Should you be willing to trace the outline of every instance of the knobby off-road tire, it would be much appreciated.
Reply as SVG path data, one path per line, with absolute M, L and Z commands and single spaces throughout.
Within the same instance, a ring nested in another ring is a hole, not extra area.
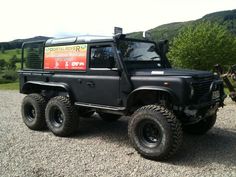
M 135 112 L 130 120 L 128 127 L 128 132 L 131 142 L 136 150 L 144 157 L 150 159 L 159 160 L 163 160 L 167 159 L 177 152 L 180 147 L 182 143 L 183 135 L 181 124 L 180 122 L 171 111 L 168 110 L 161 106 L 155 105 L 148 105 L 142 107 Z
M 72 135 L 76 130 L 78 126 L 79 121 L 79 117 L 77 117 L 76 111 L 69 98 L 61 96 L 57 96 L 57 97 L 52 98 L 48 103 L 46 107 L 45 116 L 46 114 L 46 122 L 48 127 L 52 132 L 54 135 L 64 137 Z
M 25 96 L 22 102 L 21 110 L 23 121 L 26 125 L 29 128 L 33 130 L 41 130 L 46 128 L 45 116 L 45 112 L 46 102 L 45 98 L 39 94 L 30 94 L 26 96 Z
M 209 116 L 203 119 L 199 122 L 195 124 L 189 125 L 184 126 L 183 130 L 188 133 L 193 134 L 200 135 L 204 134 L 210 130 L 214 125 L 216 121 L 217 116 L 215 112 L 215 114 L 211 116 Z
M 100 115 L 101 119 L 107 122 L 114 122 L 121 118 L 121 115 L 111 114 L 107 113 L 99 112 L 99 117 Z

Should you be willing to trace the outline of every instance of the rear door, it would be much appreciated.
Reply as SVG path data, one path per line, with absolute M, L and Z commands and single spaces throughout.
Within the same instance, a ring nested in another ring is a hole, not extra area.
M 114 53 L 114 46 L 110 43 L 100 43 L 95 45 L 89 45 L 88 48 L 89 49 L 88 56 L 88 65 L 87 74 L 82 76 L 80 80 L 80 91 L 79 102 L 108 106 L 121 106 L 121 104 L 119 92 L 120 78 L 117 66 L 117 62 Z
M 32 42 L 24 43 L 22 49 L 22 54 L 21 69 L 19 72 L 20 89 L 22 92 L 22 88 L 27 81 L 45 81 L 46 79 L 45 75 L 44 77 L 43 64 L 43 55 L 44 45 L 44 41 L 40 41 L 38 42 Z

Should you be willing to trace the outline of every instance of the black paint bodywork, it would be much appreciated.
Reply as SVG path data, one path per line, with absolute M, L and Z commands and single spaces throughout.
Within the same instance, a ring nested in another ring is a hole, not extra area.
M 70 97 L 74 104 L 79 107 L 81 106 L 97 110 L 116 114 L 129 115 L 133 113 L 138 107 L 148 104 L 162 104 L 162 101 L 168 100 L 168 105 L 180 118 L 185 123 L 193 122 L 202 117 L 212 110 L 216 110 L 220 106 L 222 106 L 225 96 L 222 81 L 216 76 L 209 72 L 205 71 L 188 70 L 172 69 L 164 54 L 159 52 L 162 57 L 162 61 L 166 63 L 164 68 L 156 69 L 140 69 L 128 71 L 124 64 L 117 48 L 117 42 L 125 36 L 116 36 L 114 37 L 101 39 L 99 38 L 91 39 L 87 41 L 79 38 L 65 42 L 53 42 L 53 40 L 41 41 L 44 46 L 54 46 L 78 44 L 87 44 L 88 48 L 87 52 L 89 52 L 90 47 L 98 45 L 111 45 L 115 53 L 115 58 L 118 68 L 107 68 L 101 69 L 89 68 L 89 62 L 87 62 L 87 71 L 45 70 L 41 69 L 37 70 L 24 69 L 22 59 L 22 68 L 19 72 L 20 84 L 20 93 L 26 94 L 35 93 L 40 93 L 50 98 L 51 97 L 62 94 Z M 212 90 L 220 90 L 220 97 L 216 99 L 212 100 Z M 199 92 L 197 96 L 192 93 L 194 89 Z M 201 92 L 201 86 L 204 90 Z

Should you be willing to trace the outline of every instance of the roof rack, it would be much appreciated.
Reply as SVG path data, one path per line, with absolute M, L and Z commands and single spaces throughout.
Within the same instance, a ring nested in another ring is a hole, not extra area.
M 84 35 L 80 36 L 71 37 L 61 38 L 55 38 L 49 39 L 46 41 L 46 45 L 51 45 L 62 44 L 69 43 L 86 42 L 93 42 L 106 41 L 110 41 L 114 40 L 114 36 L 106 36 L 90 35 Z

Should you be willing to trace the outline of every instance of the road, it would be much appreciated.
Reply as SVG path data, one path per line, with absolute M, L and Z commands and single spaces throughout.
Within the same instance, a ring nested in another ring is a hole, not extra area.
M 148 160 L 140 157 L 130 145 L 127 134 L 127 116 L 114 123 L 108 123 L 104 122 L 97 117 L 82 119 L 76 135 L 69 138 L 63 138 L 54 136 L 50 131 L 33 131 L 28 129 L 23 123 L 21 118 L 20 107 L 23 96 L 15 91 L 0 91 L 0 176 L 4 177 L 21 176 L 19 177 L 55 176 L 59 177 L 66 176 L 152 176 L 172 177 L 177 176 L 183 177 L 190 176 L 204 176 L 208 177 L 213 176 L 224 176 L 231 177 L 236 176 L 236 104 L 229 99 L 226 100 L 226 106 L 218 111 L 218 119 L 214 128 L 204 136 L 196 136 L 184 134 L 184 142 L 182 147 L 178 153 L 171 159 L 165 162 L 160 162 Z

